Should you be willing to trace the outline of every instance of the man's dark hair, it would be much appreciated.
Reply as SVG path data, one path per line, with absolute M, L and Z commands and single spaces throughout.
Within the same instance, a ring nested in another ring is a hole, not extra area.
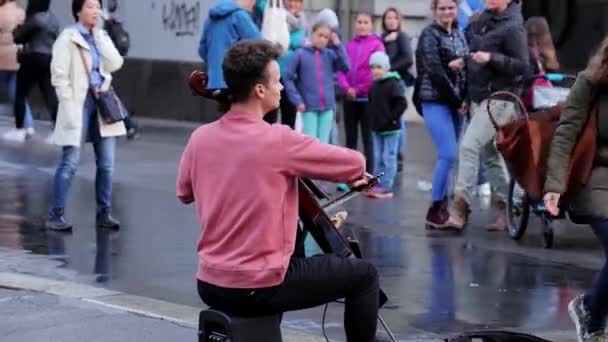
M 76 21 L 78 21 L 78 14 L 82 9 L 86 1 L 87 0 L 73 0 L 72 3 L 72 13 L 75 20 Z M 103 8 L 103 4 L 102 0 L 98 0 L 101 7 L 102 6 Z
M 318 23 L 314 24 L 311 30 L 313 33 L 322 28 L 326 28 L 331 31 L 331 27 L 327 24 L 323 22 L 316 22 Z
M 255 85 L 261 83 L 266 84 L 268 80 L 266 68 L 270 62 L 279 58 L 280 54 L 280 50 L 269 41 L 261 40 L 244 40 L 239 42 L 229 49 L 226 54 L 222 66 L 225 82 L 231 94 L 233 102 L 239 102 L 247 99 Z

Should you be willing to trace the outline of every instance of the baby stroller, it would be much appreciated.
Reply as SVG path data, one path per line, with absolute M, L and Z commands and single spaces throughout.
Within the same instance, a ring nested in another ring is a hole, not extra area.
M 505 92 L 498 92 L 492 95 L 488 102 L 488 110 L 491 120 L 498 132 L 500 126 L 492 114 L 490 103 L 493 99 L 515 102 L 519 109 L 520 119 L 522 124 L 529 120 L 544 120 L 548 118 L 557 123 L 561 110 L 560 103 L 564 102 L 569 93 L 570 87 L 577 76 L 562 74 L 552 73 L 541 75 L 534 75 L 535 80 L 541 79 L 546 82 L 538 82 L 532 87 L 530 96 L 531 102 L 526 106 L 519 97 L 511 93 Z M 519 185 L 517 177 L 513 172 L 511 163 L 516 162 L 517 158 L 508 158 L 502 150 L 501 152 L 507 163 L 507 167 L 511 177 L 506 208 L 506 217 L 508 234 L 514 240 L 521 240 L 527 228 L 531 212 L 541 219 L 543 243 L 544 248 L 552 248 L 554 241 L 554 231 L 552 225 L 553 220 L 566 218 L 567 210 L 562 210 L 559 217 L 553 217 L 545 211 L 542 195 L 542 191 L 531 191 Z M 543 118 L 535 117 L 535 113 L 543 113 Z M 537 134 L 544 134 L 545 132 L 533 132 Z M 527 136 L 522 139 L 529 139 Z M 542 187 L 542 183 L 537 185 Z M 529 117 L 527 112 L 531 113 Z M 552 132 L 545 133 L 552 134 Z

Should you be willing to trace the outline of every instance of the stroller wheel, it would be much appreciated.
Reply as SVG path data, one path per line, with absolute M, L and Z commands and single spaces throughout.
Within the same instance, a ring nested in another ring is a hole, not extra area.
M 530 206 L 529 197 L 524 190 L 520 188 L 513 178 L 510 183 L 506 211 L 507 211 L 506 215 L 508 231 L 509 236 L 514 240 L 519 240 L 524 234 L 526 230 L 530 213 Z

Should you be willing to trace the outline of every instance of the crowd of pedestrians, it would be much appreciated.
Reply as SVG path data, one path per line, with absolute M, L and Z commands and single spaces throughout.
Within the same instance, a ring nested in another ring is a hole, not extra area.
M 489 95 L 497 91 L 508 91 L 521 97 L 531 106 L 531 86 L 545 84 L 544 73 L 559 71 L 560 67 L 548 22 L 542 17 L 523 18 L 521 0 L 486 0 L 482 9 L 463 18 L 459 0 L 430 0 L 433 21 L 422 30 L 414 47 L 410 35 L 403 30 L 403 15 L 395 8 L 387 8 L 377 23 L 374 15 L 364 12 L 354 14 L 353 37 L 345 37 L 336 13 L 328 8 L 314 15 L 305 13 L 303 0 L 284 0 L 287 41 L 278 58 L 277 91 L 281 91 L 280 103 L 263 118 L 268 123 L 281 123 L 323 143 L 337 145 L 344 141 L 346 147 L 355 151 L 362 146 L 367 172 L 383 175 L 379 184 L 364 193 L 371 199 L 391 199 L 398 190 L 395 185 L 407 154 L 405 112 L 411 105 L 420 114 L 436 149 L 436 159 L 426 220 L 427 229 L 462 232 L 472 211 L 474 194 L 485 177 L 489 181 L 495 215 L 487 228 L 492 231 L 506 231 L 507 174 L 505 164 L 495 145 L 496 131 L 490 120 L 489 108 L 500 123 L 515 120 L 518 111 L 514 102 L 494 99 L 488 108 Z M 98 110 L 102 95 L 112 90 L 112 74 L 122 67 L 129 37 L 115 20 L 103 15 L 101 0 L 72 0 L 72 12 L 75 23 L 61 30 L 58 20 L 50 10 L 50 0 L 30 1 L 24 10 L 13 0 L 0 0 L 0 81 L 6 86 L 16 126 L 3 136 L 4 140 L 21 143 L 35 133 L 33 114 L 28 100 L 31 89 L 36 86 L 41 90 L 53 131 L 46 141 L 61 147 L 60 160 L 55 174 L 46 227 L 51 230 L 65 231 L 71 228 L 64 215 L 69 190 L 84 143 L 92 143 L 96 158 L 96 221 L 99 228 L 118 229 L 120 224 L 112 215 L 112 178 L 117 137 L 137 132 L 132 120 L 107 121 Z M 261 27 L 268 4 L 263 0 L 218 0 L 204 21 L 198 51 L 209 75 L 208 86 L 220 94 L 227 89 L 225 57 L 228 50 L 241 40 L 264 40 Z M 600 84 L 606 83 L 608 44 L 604 44 L 575 85 L 555 141 L 550 160 L 547 207 L 558 212 L 556 200 L 563 189 L 563 167 L 580 129 Z M 607 276 L 604 269 L 590 294 L 576 299 L 571 309 L 577 320 L 581 341 L 596 341 L 603 332 L 608 300 L 604 290 Z M 599 204 L 604 192 L 594 189 L 587 196 L 587 206 L 594 209 L 592 225 L 600 241 L 606 248 L 606 214 Z M 598 149 L 598 167 L 592 178 L 593 184 L 604 184 L 603 149 Z M 599 138 L 603 141 L 605 127 L 600 120 Z M 338 184 L 338 190 L 348 191 L 348 184 Z M 250 94 L 232 94 L 242 100 Z M 337 137 L 340 131 L 346 133 L 343 141 Z
M 489 110 L 501 124 L 516 120 L 519 110 L 514 102 L 489 98 L 496 91 L 506 91 L 521 97 L 531 109 L 531 90 L 533 86 L 552 86 L 543 76 L 546 72 L 558 72 L 560 67 L 547 21 L 541 17 L 523 18 L 521 0 L 488 0 L 475 6 L 480 9 L 464 16 L 458 0 L 431 0 L 431 9 L 435 20 L 420 33 L 417 46 L 413 48 L 410 37 L 401 29 L 402 16 L 397 9 L 388 8 L 382 17 L 380 34 L 375 33 L 376 23 L 369 13 L 356 13 L 353 38 L 345 43 L 337 20 L 323 21 L 331 10 L 325 10 L 316 19 L 301 21 L 301 0 L 286 0 L 290 16 L 290 49 L 283 55 L 281 76 L 286 89 L 279 112 L 283 122 L 294 128 L 294 113 L 303 117 L 302 133 L 317 138 L 323 143 L 339 143 L 335 138 L 337 106 L 342 106 L 346 148 L 358 149 L 361 135 L 367 171 L 384 174 L 381 183 L 365 193 L 368 197 L 380 199 L 393 197 L 395 180 L 405 149 L 406 128 L 402 116 L 408 105 L 407 88 L 414 88 L 411 103 L 422 117 L 437 151 L 429 209 L 426 216 L 427 229 L 462 232 L 472 211 L 474 195 L 480 185 L 489 181 L 494 219 L 486 228 L 491 231 L 506 231 L 507 168 L 495 145 L 496 131 L 490 120 Z M 551 190 L 546 199 L 547 208 L 557 213 L 559 194 L 563 192 L 567 158 L 586 119 L 598 85 L 607 79 L 605 43 L 574 88 L 554 143 L 547 189 Z M 570 305 L 570 312 L 576 324 L 579 341 L 603 341 L 607 304 L 605 292 L 606 273 L 603 269 L 590 294 L 575 298 Z M 605 211 L 599 207 L 604 191 L 588 189 L 584 205 L 594 210 L 592 224 L 595 232 L 605 248 Z M 605 184 L 602 167 L 597 167 L 591 179 L 594 185 Z M 416 64 L 416 77 L 411 72 L 412 64 Z M 597 160 L 602 160 L 602 153 L 600 148 Z M 274 116 L 269 122 L 278 122 Z

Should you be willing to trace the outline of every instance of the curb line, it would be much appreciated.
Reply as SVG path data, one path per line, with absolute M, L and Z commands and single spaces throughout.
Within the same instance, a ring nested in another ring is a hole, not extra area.
M 20 273 L 6 272 L 0 272 L 0 288 L 29 291 L 49 294 L 61 297 L 77 299 L 94 304 L 111 308 L 150 318 L 168 321 L 188 328 L 197 329 L 199 312 L 205 307 L 194 307 L 172 303 L 151 298 L 127 294 L 119 291 L 110 290 L 79 283 L 49 279 Z M 324 342 L 323 338 L 313 335 L 288 329 L 282 328 L 284 342 Z

